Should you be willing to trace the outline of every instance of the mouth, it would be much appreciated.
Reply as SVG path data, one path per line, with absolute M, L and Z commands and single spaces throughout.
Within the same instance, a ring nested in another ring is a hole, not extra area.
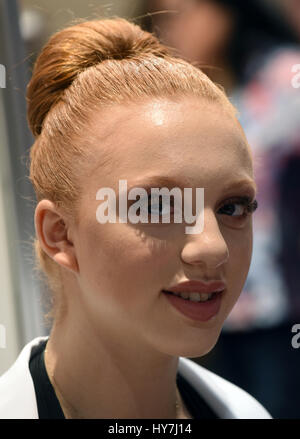
M 222 291 L 217 291 L 210 293 L 187 292 L 177 293 L 165 290 L 161 290 L 166 294 L 168 294 L 173 295 L 179 297 L 184 300 L 194 302 L 201 302 L 201 303 L 209 301 L 216 297 L 217 294 L 221 292 Z
M 165 296 L 168 301 L 177 311 L 193 320 L 205 322 L 213 318 L 219 312 L 223 295 L 224 295 L 225 289 L 221 291 L 217 291 L 209 293 L 187 292 L 176 293 L 166 290 L 162 290 L 162 292 Z

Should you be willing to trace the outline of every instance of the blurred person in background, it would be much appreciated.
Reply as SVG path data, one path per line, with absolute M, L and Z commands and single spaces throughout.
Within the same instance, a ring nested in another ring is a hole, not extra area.
M 255 233 L 253 257 L 248 277 L 240 298 L 226 322 L 217 349 L 205 359 L 214 370 L 250 391 L 264 403 L 275 417 L 300 417 L 298 394 L 300 390 L 296 378 L 300 363 L 299 353 L 291 345 L 291 326 L 300 322 L 300 297 L 299 293 L 300 239 L 299 227 L 300 209 L 300 93 L 293 68 L 300 63 L 300 49 L 297 43 L 296 20 L 299 15 L 299 1 L 291 0 L 284 5 L 294 18 L 294 26 L 289 26 L 276 13 L 277 9 L 262 1 L 218 0 L 154 0 L 147 2 L 147 12 L 165 11 L 145 19 L 145 27 L 155 32 L 164 43 L 172 47 L 175 53 L 203 69 L 212 80 L 223 86 L 240 112 L 240 121 L 245 131 L 254 154 L 255 162 L 255 172 L 258 184 L 258 202 L 261 208 L 254 220 Z
M 283 10 L 283 11 L 286 15 L 287 20 L 289 21 L 293 29 L 297 36 L 299 41 L 300 41 L 300 0 L 280 0 L 279 5 Z
M 222 85 L 229 92 L 237 86 L 247 83 L 253 75 L 253 71 L 259 68 L 267 53 L 283 44 L 295 44 L 296 36 L 282 20 L 275 13 L 276 9 L 271 13 L 270 8 L 259 0 L 250 0 L 246 2 L 234 0 L 146 0 L 147 12 L 153 13 L 161 12 L 146 20 L 144 25 L 157 33 L 161 40 L 172 47 L 177 54 L 207 70 L 207 74 L 214 80 Z

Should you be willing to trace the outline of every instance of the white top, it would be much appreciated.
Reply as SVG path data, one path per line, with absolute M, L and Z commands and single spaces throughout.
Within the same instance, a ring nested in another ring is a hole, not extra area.
M 232 383 L 201 366 L 187 358 L 179 357 L 178 370 L 183 377 L 192 385 L 195 390 L 199 392 L 204 399 L 220 418 L 229 419 L 272 419 L 272 417 L 264 407 L 254 398 L 248 393 Z M 39 419 L 34 385 L 29 368 L 29 363 L 31 352 L 31 348 L 49 337 L 37 337 L 27 344 L 23 349 L 14 364 L 0 378 L 0 419 Z

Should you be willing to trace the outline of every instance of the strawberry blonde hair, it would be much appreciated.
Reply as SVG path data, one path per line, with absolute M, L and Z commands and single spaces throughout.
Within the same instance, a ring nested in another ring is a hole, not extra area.
M 92 162 L 92 146 L 89 141 L 93 133 L 88 131 L 90 118 L 92 114 L 106 107 L 129 102 L 142 101 L 150 97 L 175 99 L 181 96 L 198 96 L 209 101 L 219 103 L 235 116 L 236 111 L 221 88 L 213 83 L 200 69 L 172 54 L 169 47 L 161 43 L 155 35 L 141 29 L 141 27 L 125 19 L 117 17 L 82 22 L 66 28 L 54 34 L 43 48 L 34 66 L 32 77 L 27 87 L 28 121 L 35 140 L 30 152 L 30 173 L 29 178 L 33 185 L 38 202 L 45 198 L 51 200 L 66 216 L 70 215 L 76 221 L 82 188 L 79 183 L 80 168 L 83 164 Z M 53 294 L 54 310 L 63 290 L 61 273 L 62 267 L 46 254 L 40 245 L 39 239 L 34 238 L 34 248 L 36 259 L 36 269 L 43 274 Z M 107 157 L 103 157 L 104 164 Z

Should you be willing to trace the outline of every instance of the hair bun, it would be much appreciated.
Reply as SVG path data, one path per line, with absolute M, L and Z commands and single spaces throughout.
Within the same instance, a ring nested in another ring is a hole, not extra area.
M 28 114 L 28 121 L 33 135 L 38 136 L 41 132 L 44 119 L 49 111 L 60 99 L 65 89 L 69 87 L 77 75 L 86 69 L 106 60 L 113 59 L 119 60 L 136 57 L 143 54 L 150 54 L 160 57 L 168 56 L 168 48 L 162 44 L 153 34 L 143 30 L 137 25 L 119 17 L 117 18 L 86 21 L 64 29 L 53 35 L 44 47 L 35 64 L 32 77 L 27 88 Z

